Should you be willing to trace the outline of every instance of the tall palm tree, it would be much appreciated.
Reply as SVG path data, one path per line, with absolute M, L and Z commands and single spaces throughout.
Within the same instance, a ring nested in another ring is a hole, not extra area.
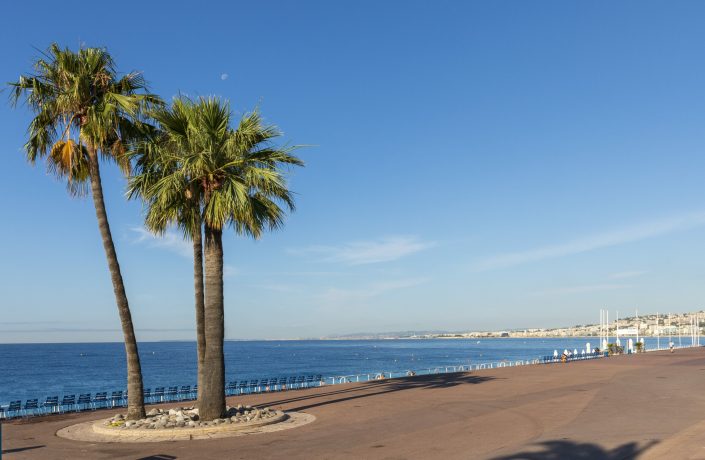
M 223 348 L 224 332 L 223 260 L 222 233 L 229 225 L 238 233 L 257 238 L 267 229 L 276 229 L 282 225 L 285 209 L 294 210 L 293 197 L 287 186 L 282 169 L 284 165 L 304 165 L 299 159 L 291 154 L 293 147 L 273 145 L 273 140 L 282 134 L 275 126 L 265 124 L 257 111 L 244 115 L 235 129 L 231 125 L 231 112 L 228 104 L 215 98 L 201 98 L 195 101 L 182 98 L 176 100 L 169 113 L 155 114 L 165 134 L 149 147 L 143 149 L 141 174 L 133 180 L 131 189 L 138 188 L 147 199 L 147 221 L 162 223 L 177 223 L 182 229 L 190 228 L 191 223 L 200 220 L 204 231 L 204 285 L 205 289 L 202 327 L 204 344 L 199 370 L 199 415 L 204 421 L 221 417 L 225 414 L 225 374 Z M 198 209 L 198 217 L 193 219 L 193 211 Z
M 40 158 L 46 157 L 48 169 L 66 180 L 71 194 L 84 194 L 89 184 L 110 273 L 125 342 L 128 389 L 128 419 L 144 418 L 143 384 L 138 349 L 129 306 L 107 216 L 101 181 L 99 159 L 115 161 L 125 173 L 129 172 L 129 160 L 125 154 L 126 147 L 142 130 L 144 110 L 161 103 L 158 97 L 147 92 L 145 82 L 140 73 L 130 73 L 119 77 L 110 54 L 105 49 L 95 48 L 80 49 L 77 53 L 53 43 L 44 55 L 34 63 L 35 74 L 21 76 L 17 82 L 12 83 L 11 103 L 15 106 L 23 97 L 27 105 L 35 114 L 28 128 L 28 139 L 25 148 L 28 160 L 33 164 Z

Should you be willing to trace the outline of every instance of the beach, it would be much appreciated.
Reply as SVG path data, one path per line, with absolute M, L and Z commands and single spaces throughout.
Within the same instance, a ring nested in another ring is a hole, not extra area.
M 183 459 L 211 458 L 264 459 L 346 458 L 387 459 L 422 458 L 468 459 L 541 458 L 619 459 L 624 458 L 705 458 L 705 398 L 702 391 L 705 374 L 705 348 L 680 349 L 676 353 L 656 352 L 561 364 L 526 366 L 324 387 L 307 390 L 229 398 L 227 402 L 267 405 L 277 409 L 309 413 L 317 418 L 314 423 L 286 431 L 207 441 L 188 441 L 142 444 L 98 443 L 77 442 L 55 437 L 56 431 L 72 424 L 109 417 L 114 411 L 44 417 L 5 423 L 3 427 L 3 450 L 10 459 L 54 459 L 58 458 Z

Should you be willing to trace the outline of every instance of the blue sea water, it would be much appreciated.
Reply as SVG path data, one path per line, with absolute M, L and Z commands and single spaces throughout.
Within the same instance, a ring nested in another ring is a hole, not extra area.
M 298 341 L 229 341 L 225 343 L 226 377 L 228 381 L 308 374 L 321 374 L 326 377 L 367 373 L 414 370 L 446 365 L 475 364 L 505 360 L 526 360 L 552 354 L 554 349 L 584 349 L 587 341 L 596 347 L 598 338 L 521 339 L 517 338 L 475 339 L 382 340 Z M 0 344 L 0 403 L 4 404 L 12 400 L 34 398 L 42 400 L 47 396 L 118 390 L 126 388 L 126 377 L 124 348 L 122 343 L 62 343 L 58 344 Z M 147 342 L 139 344 L 145 387 L 196 384 L 196 342 Z M 656 348 L 656 339 L 647 339 L 647 348 Z M 668 340 L 662 338 L 660 346 L 665 347 Z

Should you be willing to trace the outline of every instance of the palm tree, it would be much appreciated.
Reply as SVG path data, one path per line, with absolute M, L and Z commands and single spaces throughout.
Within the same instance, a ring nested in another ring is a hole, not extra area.
M 171 108 L 160 107 L 152 113 L 152 117 L 158 124 L 156 131 L 150 127 L 141 141 L 133 145 L 132 156 L 136 157 L 135 167 L 128 183 L 128 195 L 130 199 L 138 197 L 144 201 L 146 210 L 145 226 L 154 233 L 159 235 L 164 234 L 170 225 L 177 225 L 182 231 L 185 237 L 193 242 L 194 285 L 196 322 L 198 378 L 199 396 L 202 385 L 203 363 L 205 350 L 203 257 L 201 213 L 199 184 L 190 182 L 187 177 L 178 174 L 182 156 L 194 147 L 190 143 L 190 127 L 193 128 L 194 105 L 186 98 L 176 98 Z
M 23 96 L 27 106 L 35 113 L 28 129 L 28 139 L 25 148 L 28 160 L 33 164 L 40 158 L 46 157 L 48 169 L 61 178 L 66 178 L 69 192 L 73 194 L 84 194 L 89 184 L 110 273 L 125 342 L 128 388 L 128 419 L 135 419 L 145 417 L 141 368 L 131 314 L 111 233 L 104 201 L 98 158 L 115 161 L 125 173 L 129 172 L 129 160 L 125 154 L 126 147 L 142 131 L 143 115 L 146 109 L 161 103 L 158 97 L 147 92 L 145 82 L 140 73 L 131 73 L 118 77 L 113 60 L 105 49 L 93 48 L 80 49 L 77 53 L 53 43 L 44 55 L 34 63 L 35 74 L 21 76 L 18 81 L 10 84 L 12 88 L 11 101 L 14 107 Z
M 282 225 L 285 212 L 282 207 L 294 210 L 293 196 L 287 187 L 281 167 L 285 165 L 304 165 L 299 159 L 291 154 L 293 147 L 273 145 L 273 140 L 281 135 L 276 126 L 266 125 L 257 111 L 244 115 L 236 128 L 231 128 L 231 112 L 228 104 L 215 98 L 201 98 L 195 101 L 180 97 L 169 111 L 156 114 L 164 134 L 141 151 L 141 173 L 131 183 L 131 190 L 139 189 L 141 195 L 147 197 L 147 222 L 158 223 L 152 227 L 159 231 L 171 222 L 193 233 L 192 223 L 200 221 L 204 228 L 204 284 L 205 290 L 202 329 L 204 344 L 199 356 L 199 415 L 204 421 L 221 417 L 225 414 L 225 374 L 223 348 L 224 332 L 223 261 L 222 232 L 230 225 L 237 233 L 257 238 L 267 229 L 276 229 Z M 194 210 L 198 210 L 198 217 L 194 217 Z M 194 242 L 194 255 L 198 251 Z M 195 272 L 196 286 L 199 277 Z M 200 335 L 201 326 L 196 325 Z

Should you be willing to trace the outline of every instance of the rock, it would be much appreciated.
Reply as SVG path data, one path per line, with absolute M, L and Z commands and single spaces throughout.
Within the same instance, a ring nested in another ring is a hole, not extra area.
M 128 428 L 136 424 L 136 422 L 134 421 L 128 421 L 125 423 L 125 427 L 129 427 Z
M 149 417 L 151 417 L 156 415 L 160 412 L 156 409 L 150 409 L 152 410 L 148 411 L 146 415 Z
M 177 410 L 173 409 L 169 409 L 168 411 L 168 415 L 175 415 L 177 414 Z

